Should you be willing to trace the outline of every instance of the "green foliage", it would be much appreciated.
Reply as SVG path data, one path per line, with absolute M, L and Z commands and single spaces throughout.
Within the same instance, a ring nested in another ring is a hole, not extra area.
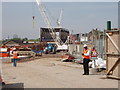
M 12 38 L 14 39 L 9 39 L 12 40 L 23 40 L 20 38 Z
M 26 41 L 28 40 L 28 38 L 24 38 L 21 40 Z

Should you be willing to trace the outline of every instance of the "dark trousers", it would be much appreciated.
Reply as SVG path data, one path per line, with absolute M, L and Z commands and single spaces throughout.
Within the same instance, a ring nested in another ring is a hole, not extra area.
M 16 67 L 17 65 L 17 59 L 13 59 L 13 66 Z
M 84 58 L 83 61 L 84 74 L 89 74 L 89 65 L 90 59 L 88 59 Z

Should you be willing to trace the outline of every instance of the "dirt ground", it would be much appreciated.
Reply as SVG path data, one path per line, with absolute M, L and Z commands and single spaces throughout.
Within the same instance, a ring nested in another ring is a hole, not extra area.
M 3 78 L 6 83 L 5 88 L 118 88 L 118 80 L 111 79 L 107 79 L 106 80 L 105 75 L 101 74 L 97 75 L 91 74 L 86 76 L 82 75 L 83 73 L 83 69 L 82 65 L 69 62 L 61 62 L 59 56 L 54 57 L 50 55 L 49 57 L 44 55 L 43 58 L 37 58 L 37 59 L 26 62 L 21 62 L 17 63 L 17 67 L 13 67 L 12 64 L 13 63 L 3 63 L 3 67 L 2 72 Z

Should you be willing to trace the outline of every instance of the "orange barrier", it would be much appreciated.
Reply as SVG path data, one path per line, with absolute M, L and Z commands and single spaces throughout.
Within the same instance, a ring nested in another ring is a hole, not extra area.
M 0 57 L 9 57 L 10 56 L 9 51 L 11 51 L 7 48 L 0 48 Z
M 10 56 L 8 52 L 0 52 L 0 57 L 9 57 Z

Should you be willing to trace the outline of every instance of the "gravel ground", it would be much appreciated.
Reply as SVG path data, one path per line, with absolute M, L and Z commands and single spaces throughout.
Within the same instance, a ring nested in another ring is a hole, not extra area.
M 82 65 L 74 63 L 68 62 L 61 62 L 60 60 L 60 56 L 59 54 L 57 55 L 43 55 L 42 57 L 31 59 L 29 62 L 27 59 L 27 62 L 21 62 L 17 63 L 17 67 L 13 67 L 12 64 L 13 63 L 3 63 L 3 73 L 2 71 L 3 78 L 6 83 L 7 84 L 3 87 L 6 88 L 118 88 L 118 80 L 111 79 L 107 79 L 106 80 L 105 75 L 101 74 L 96 74 L 94 75 L 92 74 L 85 76 L 82 75 L 83 71 L 83 69 Z

